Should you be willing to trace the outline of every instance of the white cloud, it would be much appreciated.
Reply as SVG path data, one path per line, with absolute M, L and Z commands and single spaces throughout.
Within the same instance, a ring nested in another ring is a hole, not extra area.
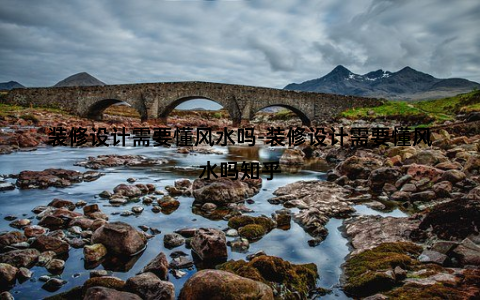
M 339 63 L 359 74 L 381 68 L 394 71 L 407 65 L 435 76 L 455 76 L 480 81 L 480 41 L 478 37 L 480 3 L 475 0 L 467 0 L 459 2 L 430 0 L 420 1 L 365 0 L 357 1 L 303 1 L 299 0 L 257 1 L 142 1 L 109 0 L 34 1 L 0 0 L 0 81 L 16 80 L 28 86 L 47 86 L 75 73 L 85 71 L 108 83 L 120 83 L 198 80 L 276 87 L 280 88 L 291 82 L 298 82 L 323 76 Z

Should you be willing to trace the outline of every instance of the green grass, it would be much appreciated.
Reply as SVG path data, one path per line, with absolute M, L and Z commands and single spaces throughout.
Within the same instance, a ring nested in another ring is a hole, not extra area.
M 457 95 L 457 96 L 435 100 L 423 101 L 415 103 L 415 106 L 427 112 L 438 114 L 454 115 L 463 112 L 476 111 L 480 111 L 480 91 L 476 90 L 469 93 Z
M 422 116 L 426 114 L 416 108 L 412 104 L 402 101 L 389 101 L 384 104 L 380 106 L 363 108 L 351 109 L 344 112 L 340 116 L 351 119 L 367 119 L 387 117 L 404 116 Z
M 452 97 L 434 100 L 413 102 L 397 101 L 388 101 L 384 104 L 380 106 L 354 109 L 348 110 L 341 113 L 340 117 L 351 119 L 357 119 L 372 120 L 380 118 L 403 120 L 414 120 L 420 122 L 416 127 L 421 127 L 430 126 L 434 123 L 442 123 L 449 120 L 454 120 L 456 115 L 460 113 L 467 113 L 473 111 L 480 111 L 480 91 L 476 90 L 469 93 L 459 95 Z
M 36 107 L 34 106 L 30 107 L 26 107 L 15 105 L 0 103 L 0 117 L 7 117 L 5 116 L 14 117 L 21 117 L 19 118 L 27 117 L 27 120 L 28 119 L 33 111 L 40 111 L 45 112 L 56 113 L 64 115 L 68 115 L 68 113 L 56 108 L 50 108 Z

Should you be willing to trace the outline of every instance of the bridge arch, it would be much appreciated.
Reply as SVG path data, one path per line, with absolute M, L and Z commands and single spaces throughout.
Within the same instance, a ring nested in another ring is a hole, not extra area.
M 95 120 L 102 120 L 104 111 L 108 108 L 115 104 L 122 103 L 126 104 L 137 111 L 140 116 L 142 121 L 147 120 L 146 110 L 142 107 L 138 107 L 135 103 L 128 103 L 130 102 L 113 98 L 105 98 L 107 99 L 102 99 L 94 102 L 86 108 L 85 117 Z
M 270 104 L 268 105 L 260 108 L 253 111 L 251 116 L 250 119 L 252 119 L 255 114 L 260 111 L 266 108 L 271 107 L 280 107 L 285 108 L 291 111 L 297 115 L 300 119 L 302 121 L 302 125 L 305 126 L 309 126 L 311 125 L 311 121 L 309 117 L 303 112 L 299 109 L 291 105 L 283 104 Z
M 163 109 L 159 111 L 158 116 L 161 121 L 166 124 L 168 117 L 175 108 L 181 104 L 191 100 L 195 100 L 199 99 L 212 101 L 222 106 L 226 110 L 227 110 L 233 123 L 233 126 L 238 126 L 241 120 L 241 116 L 240 111 L 235 101 L 230 101 L 219 98 L 214 97 L 200 96 L 182 96 L 184 97 L 177 98 L 168 102 L 168 103 Z

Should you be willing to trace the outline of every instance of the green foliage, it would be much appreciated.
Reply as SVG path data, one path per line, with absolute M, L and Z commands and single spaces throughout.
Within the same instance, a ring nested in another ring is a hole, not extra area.
M 422 112 L 417 109 L 411 104 L 406 102 L 400 101 L 389 101 L 384 104 L 380 106 L 374 107 L 361 108 L 351 109 L 346 111 L 341 114 L 341 116 L 350 119 L 373 119 L 385 117 L 406 116 L 425 116 L 426 114 Z
M 475 90 L 469 93 L 459 95 L 452 97 L 434 100 L 413 102 L 395 101 L 387 101 L 382 106 L 362 108 L 352 109 L 342 112 L 339 116 L 350 119 L 357 119 L 372 120 L 380 118 L 404 120 L 413 120 L 419 122 L 417 127 L 426 127 L 431 125 L 436 122 L 442 123 L 448 120 L 453 120 L 458 113 L 466 113 L 472 111 L 480 111 L 480 91 Z
M 463 112 L 473 111 L 480 110 L 480 91 L 473 91 L 469 93 L 462 94 L 452 97 L 442 99 L 423 101 L 415 103 L 415 106 L 427 112 L 437 114 L 441 114 L 454 115 Z

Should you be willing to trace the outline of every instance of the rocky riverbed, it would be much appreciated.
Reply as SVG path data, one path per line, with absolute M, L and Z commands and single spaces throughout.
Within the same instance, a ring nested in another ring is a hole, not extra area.
M 480 294 L 480 204 L 480 137 L 477 132 L 439 130 L 433 134 L 433 146 L 397 147 L 390 145 L 357 149 L 329 145 L 322 147 L 303 146 L 293 149 L 260 147 L 252 148 L 234 146 L 196 149 L 158 148 L 94 148 L 42 147 L 32 152 L 10 152 L 27 147 L 14 146 L 11 137 L 24 136 L 24 125 L 31 125 L 27 120 L 5 134 L 5 155 L 0 156 L 1 189 L 0 280 L 4 298 L 12 295 L 17 299 L 41 298 L 55 295 L 59 298 L 199 299 L 204 295 L 242 299 L 253 297 L 261 299 L 350 298 L 431 298 L 476 299 Z M 207 160 L 217 163 L 234 160 L 280 161 L 285 164 L 283 171 L 270 182 L 263 178 L 238 181 L 224 178 L 212 180 L 198 179 L 198 166 Z M 40 126 L 34 129 L 41 146 L 46 137 Z M 338 126 L 349 122 L 342 119 Z

